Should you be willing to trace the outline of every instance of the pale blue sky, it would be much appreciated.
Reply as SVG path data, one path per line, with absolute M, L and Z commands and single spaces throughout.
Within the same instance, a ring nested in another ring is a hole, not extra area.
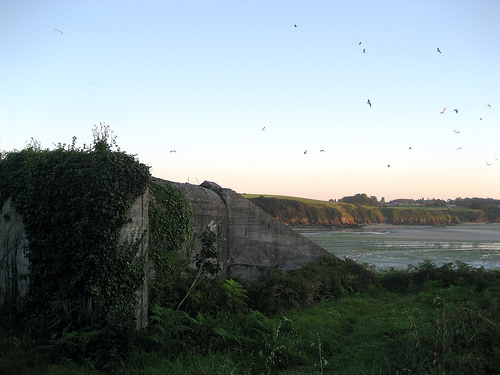
M 500 198 L 500 149 L 500 0 L 444 1 L 228 1 L 55 1 L 1 0 L 0 5 L 0 150 L 22 149 L 32 136 L 47 148 L 76 136 L 78 146 L 92 141 L 92 126 L 104 122 L 111 127 L 121 148 L 152 167 L 154 176 L 181 182 L 199 183 L 210 180 L 241 193 L 293 195 L 327 200 L 363 192 L 382 198 L 449 198 L 478 196 Z

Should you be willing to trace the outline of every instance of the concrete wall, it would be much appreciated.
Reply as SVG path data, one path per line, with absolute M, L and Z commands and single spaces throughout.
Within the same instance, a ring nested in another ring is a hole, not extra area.
M 23 275 L 27 275 L 28 271 L 28 259 L 25 257 L 23 249 L 27 243 L 22 217 L 13 207 L 11 197 L 2 205 L 0 213 L 0 307 L 12 303 L 17 304 L 17 298 L 26 295 L 27 283 L 26 278 L 19 278 Z
M 206 181 L 199 186 L 188 184 L 172 183 L 183 192 L 194 208 L 194 229 L 199 232 L 203 231 L 210 223 L 222 226 L 225 239 L 221 247 L 221 255 L 222 277 L 229 277 L 239 276 L 250 281 L 256 281 L 262 279 L 269 268 L 287 271 L 297 269 L 306 263 L 320 261 L 328 255 L 327 251 L 301 235 L 288 226 L 274 219 L 257 206 L 231 189 L 223 188 L 212 182 Z
M 223 236 L 220 260 L 222 271 L 220 276 L 225 278 L 239 276 L 246 280 L 253 281 L 263 279 L 268 268 L 286 271 L 297 269 L 306 263 L 322 261 L 329 253 L 288 226 L 274 219 L 257 206 L 231 189 L 223 188 L 212 182 L 204 182 L 201 186 L 164 181 L 155 179 L 158 183 L 171 183 L 182 191 L 193 207 L 194 213 L 194 230 L 200 234 L 208 227 L 220 226 Z M 28 274 L 28 264 L 22 249 L 27 243 L 21 216 L 13 209 L 10 198 L 3 206 L 0 217 L 0 305 L 4 303 L 13 287 L 12 281 L 16 274 Z M 134 201 L 127 215 L 131 221 L 122 228 L 122 239 L 132 239 L 149 225 L 148 213 L 149 191 Z M 137 328 L 147 326 L 148 294 L 147 282 L 153 271 L 149 266 L 149 270 L 143 285 L 137 292 Z M 18 282 L 15 286 L 21 296 L 25 295 L 27 286 L 25 280 Z M 201 249 L 201 243 L 197 242 L 195 251 Z M 138 251 L 148 251 L 145 247 Z
M 149 191 L 146 191 L 146 193 L 136 199 L 132 204 L 127 214 L 129 221 L 128 223 L 122 226 L 120 236 L 121 234 L 121 241 L 129 241 L 129 242 L 140 239 L 139 237 L 145 234 L 146 236 L 143 241 L 138 250 L 137 256 L 146 255 L 146 262 L 149 263 L 147 255 L 147 246 L 148 242 L 147 235 L 147 230 L 149 223 L 148 207 L 149 203 Z M 152 265 L 146 268 L 146 274 L 144 278 L 142 286 L 136 291 L 136 328 L 139 329 L 146 327 L 148 323 L 148 281 L 150 274 L 152 271 Z

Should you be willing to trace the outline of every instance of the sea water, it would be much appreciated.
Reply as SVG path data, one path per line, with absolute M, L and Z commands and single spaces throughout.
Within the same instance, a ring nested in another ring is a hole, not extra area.
M 410 264 L 415 266 L 427 259 L 433 261 L 438 266 L 447 263 L 463 262 L 475 268 L 482 267 L 486 269 L 500 269 L 500 224 L 478 224 L 474 223 L 449 226 L 412 226 L 381 224 L 364 226 L 359 229 L 338 229 L 296 228 L 297 231 L 341 259 L 347 257 L 364 264 L 373 265 L 380 270 L 392 268 L 405 270 Z

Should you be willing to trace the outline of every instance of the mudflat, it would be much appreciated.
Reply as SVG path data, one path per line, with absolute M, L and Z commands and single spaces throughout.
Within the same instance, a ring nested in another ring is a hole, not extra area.
M 368 237 L 372 237 L 383 235 L 386 239 L 409 240 L 423 240 L 446 241 L 485 241 L 500 242 L 500 224 L 467 223 L 463 224 L 446 226 L 407 226 L 387 224 L 369 225 L 358 231 L 352 231 L 352 234 L 361 235 Z

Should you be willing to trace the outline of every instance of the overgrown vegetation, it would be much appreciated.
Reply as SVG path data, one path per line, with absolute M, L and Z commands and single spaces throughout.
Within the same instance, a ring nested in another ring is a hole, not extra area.
M 324 374 L 328 373 L 345 374 L 379 373 L 390 374 L 497 374 L 500 370 L 500 272 L 473 268 L 461 262 L 438 267 L 430 260 L 407 269 L 376 272 L 350 261 L 338 261 L 333 258 L 320 264 L 314 264 L 288 274 L 271 272 L 266 280 L 251 285 L 238 280 L 219 280 L 209 277 L 210 282 L 197 285 L 196 290 L 204 299 L 203 304 L 196 298 L 179 308 L 158 305 L 152 306 L 149 329 L 137 333 L 134 346 L 125 357 L 100 370 L 96 369 L 96 362 L 91 361 L 93 347 L 85 347 L 84 360 L 76 363 L 68 353 L 69 347 L 59 351 L 57 358 L 46 356 L 54 350 L 53 345 L 39 347 L 29 335 L 8 331 L 8 322 L 4 319 L 0 345 L 0 372 L 7 374 L 56 374 L 69 373 L 92 374 L 110 373 L 131 374 Z M 83 342 L 78 349 L 84 349 Z
M 135 293 L 142 283 L 146 266 L 142 252 L 143 233 L 136 233 L 133 237 L 120 241 L 120 230 L 127 221 L 127 213 L 133 201 L 144 192 L 150 181 L 149 168 L 130 155 L 120 151 L 109 128 L 102 125 L 94 128 L 94 143 L 88 147 L 76 148 L 76 138 L 70 145 L 60 144 L 53 150 L 43 149 L 34 141 L 22 151 L 7 153 L 0 161 L 0 205 L 10 197 L 16 209 L 22 216 L 28 244 L 24 250 L 29 263 L 28 289 L 22 305 L 11 306 L 19 310 L 18 320 L 29 326 L 32 337 L 40 344 L 52 340 L 50 345 L 66 352 L 72 359 L 83 359 L 89 353 L 98 353 L 98 348 L 124 353 L 128 351 L 128 341 L 122 341 L 134 327 L 134 307 Z

